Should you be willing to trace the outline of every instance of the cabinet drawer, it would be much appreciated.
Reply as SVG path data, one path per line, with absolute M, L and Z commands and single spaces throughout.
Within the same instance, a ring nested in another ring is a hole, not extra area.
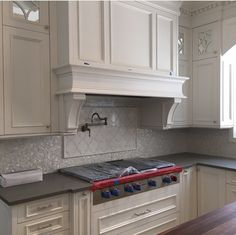
M 36 235 L 55 234 L 63 234 L 62 231 L 68 229 L 69 221 L 69 212 L 63 212 L 65 213 L 61 213 L 49 216 L 39 219 L 33 221 L 29 221 L 21 224 L 18 224 L 18 235 Z
M 226 180 L 228 184 L 232 184 L 236 185 L 236 171 L 226 171 Z
M 167 197 L 161 198 L 154 201 L 149 202 L 136 207 L 134 207 L 111 214 L 107 215 L 104 210 L 100 215 L 97 215 L 99 221 L 100 229 L 101 233 L 106 233 L 110 234 L 117 229 L 124 227 L 135 227 L 142 221 L 146 223 L 150 220 L 155 220 L 177 211 L 177 195 L 172 195 Z
M 54 232 L 48 234 L 47 232 L 47 235 L 69 235 L 69 230 L 64 230 L 66 231 Z
M 45 199 L 35 201 L 28 203 L 23 204 L 19 206 L 17 211 L 18 217 L 18 223 L 21 223 L 30 220 L 39 218 L 46 215 L 54 213 L 58 213 L 69 209 L 69 201 L 67 193 L 66 195 L 62 195 Z
M 146 221 L 141 221 L 131 228 L 129 227 L 131 226 L 125 226 L 118 229 L 115 229 L 111 231 L 107 232 L 102 232 L 99 234 L 108 235 L 118 235 L 122 234 L 129 235 L 155 235 L 165 231 L 179 225 L 179 213 L 174 213 L 165 217 L 153 220 Z

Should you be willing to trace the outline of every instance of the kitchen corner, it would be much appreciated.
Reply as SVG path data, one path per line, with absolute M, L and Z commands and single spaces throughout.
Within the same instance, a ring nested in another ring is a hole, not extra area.
M 235 93 L 236 49 L 236 1 L 42 1 L 5 1 L 0 4 L 0 235 L 153 235 L 178 231 L 191 227 L 191 234 L 204 235 L 192 227 L 216 214 L 222 234 L 226 231 L 221 226 L 226 212 L 236 200 L 236 97 Z M 236 232 L 231 229 L 227 235 L 232 235 Z

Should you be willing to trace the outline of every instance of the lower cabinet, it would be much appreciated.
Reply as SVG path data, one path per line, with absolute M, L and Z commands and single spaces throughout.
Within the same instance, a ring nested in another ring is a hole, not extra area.
M 175 184 L 167 187 L 153 190 L 139 194 L 92 206 L 91 213 L 91 235 L 96 235 L 100 234 L 109 235 L 118 235 L 123 234 L 127 235 L 140 234 L 145 235 L 143 234 L 155 235 L 174 227 L 179 224 L 179 184 Z
M 198 166 L 198 216 L 200 216 L 216 209 L 220 208 L 224 206 L 226 201 L 225 189 L 226 185 L 226 171 L 222 169 L 215 168 L 202 166 Z
M 183 223 L 188 221 L 197 217 L 197 180 L 196 167 L 190 167 L 185 169 L 184 169 L 182 173 L 181 174 L 181 179 L 180 177 L 181 182 L 180 187 L 180 212 L 181 210 L 180 217 L 180 223 Z
M 70 221 L 69 198 L 69 194 L 64 194 L 57 196 L 43 199 L 25 203 L 10 207 L 5 204 L 4 202 L 0 201 L 0 235 L 51 235 L 69 235 Z

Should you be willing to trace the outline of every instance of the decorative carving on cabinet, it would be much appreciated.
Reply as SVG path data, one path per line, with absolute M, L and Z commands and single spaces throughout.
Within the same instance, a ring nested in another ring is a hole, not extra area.
M 184 55 L 185 51 L 184 50 L 184 33 L 180 32 L 179 31 L 178 40 L 178 51 L 179 55 Z
M 201 55 L 202 55 L 208 52 L 209 45 L 212 43 L 212 30 L 208 30 L 208 31 L 198 33 L 198 54 Z

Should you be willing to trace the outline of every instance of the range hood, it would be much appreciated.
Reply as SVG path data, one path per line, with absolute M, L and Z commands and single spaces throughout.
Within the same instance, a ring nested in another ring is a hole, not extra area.
M 153 73 L 136 73 L 132 71 L 123 71 L 100 68 L 89 67 L 82 65 L 65 65 L 59 67 L 54 70 L 58 78 L 58 89 L 57 94 L 59 97 L 60 123 L 60 130 L 64 133 L 76 133 L 79 126 L 79 117 L 81 109 L 86 99 L 86 95 L 92 94 L 97 95 L 132 96 L 130 97 L 149 97 L 152 99 L 144 99 L 143 108 L 144 106 L 144 112 L 158 112 L 160 115 L 160 128 L 170 128 L 173 123 L 172 118 L 177 105 L 180 103 L 182 98 L 186 98 L 182 91 L 183 84 L 188 78 L 186 77 L 158 75 Z M 147 113 L 145 116 L 154 116 Z

